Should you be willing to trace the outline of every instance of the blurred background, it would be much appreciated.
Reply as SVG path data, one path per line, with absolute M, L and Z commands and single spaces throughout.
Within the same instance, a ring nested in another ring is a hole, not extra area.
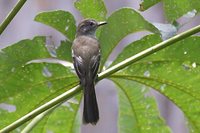
M 78 23 L 82 18 L 80 14 L 73 5 L 74 0 L 57 0 L 55 3 L 55 0 L 31 0 L 27 1 L 23 7 L 5 30 L 0 37 L 0 49 L 19 41 L 23 39 L 32 38 L 38 35 L 51 36 L 55 44 L 58 45 L 60 41 L 66 39 L 62 34 L 47 26 L 34 21 L 34 17 L 40 12 L 51 10 L 65 10 L 70 12 L 74 15 L 77 22 Z M 117 133 L 117 116 L 118 112 L 117 95 L 116 90 L 114 84 L 108 80 L 104 80 L 103 82 L 99 82 L 96 88 L 97 97 L 99 105 L 100 111 L 100 119 L 99 123 L 95 126 L 87 125 L 88 126 L 82 125 L 81 130 L 82 133 Z M 160 112 L 160 114 L 164 119 L 171 129 L 173 133 L 187 133 L 188 131 L 186 127 L 186 121 L 182 112 L 171 102 L 157 92 L 152 89 L 151 94 L 156 97 L 157 102 Z M 166 24 L 167 22 L 164 16 L 163 7 L 161 2 L 146 11 L 141 13 L 150 23 L 155 23 L 157 27 L 160 23 Z M 108 16 L 113 12 L 118 9 L 124 7 L 131 7 L 135 9 L 139 9 L 139 4 L 142 0 L 105 0 L 105 4 L 107 8 L 108 12 Z M 163 29 L 165 32 L 174 34 L 182 32 L 188 29 L 197 25 L 200 21 L 200 15 L 192 18 L 182 18 L 178 20 L 183 26 L 178 30 L 172 26 L 172 28 Z M 147 34 L 147 32 L 138 32 L 130 35 L 123 39 L 120 43 L 114 50 L 109 58 L 111 62 L 116 56 L 122 50 L 125 45 L 129 43 L 139 39 Z M 13 7 L 18 0 L 0 0 L 0 23 L 4 20 L 6 16 Z

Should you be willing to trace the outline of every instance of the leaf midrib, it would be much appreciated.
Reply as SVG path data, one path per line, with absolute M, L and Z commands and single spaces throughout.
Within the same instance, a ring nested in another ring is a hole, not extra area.
M 122 91 L 125 95 L 129 102 L 129 104 L 131 105 L 131 108 L 133 113 L 135 117 L 135 119 L 137 123 L 140 123 L 138 117 L 137 117 L 137 113 L 134 106 L 133 105 L 127 93 L 126 93 L 126 91 L 123 89 L 123 87 L 119 84 L 118 83 L 112 80 L 113 82 L 115 82 L 115 84 L 119 86 L 119 88 L 121 88 Z M 138 127 L 139 131 L 141 133 L 141 129 L 140 126 L 138 126 L 138 124 L 137 124 L 137 127 Z M 140 125 L 140 124 L 139 125 Z

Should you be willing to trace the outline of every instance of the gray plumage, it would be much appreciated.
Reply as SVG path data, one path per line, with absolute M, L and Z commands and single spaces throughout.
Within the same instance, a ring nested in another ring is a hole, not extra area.
M 78 25 L 77 31 L 76 38 L 73 43 L 72 48 L 72 55 L 73 59 L 74 67 L 78 76 L 80 80 L 81 86 L 83 87 L 84 91 L 84 101 L 83 118 L 83 122 L 86 123 L 96 124 L 98 122 L 99 118 L 99 112 L 96 98 L 95 89 L 95 81 L 99 66 L 101 54 L 100 53 L 100 46 L 98 41 L 95 36 L 95 32 L 99 25 L 107 24 L 104 22 L 105 23 L 95 22 L 97 21 L 90 19 L 88 19 L 83 21 Z

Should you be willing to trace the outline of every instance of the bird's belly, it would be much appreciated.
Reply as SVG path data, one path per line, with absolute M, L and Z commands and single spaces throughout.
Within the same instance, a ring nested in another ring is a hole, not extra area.
M 99 51 L 96 50 L 97 48 L 90 46 L 81 46 L 78 53 L 79 53 L 79 57 L 80 55 L 83 59 L 86 58 L 88 59 L 93 57 L 94 56 L 99 54 Z

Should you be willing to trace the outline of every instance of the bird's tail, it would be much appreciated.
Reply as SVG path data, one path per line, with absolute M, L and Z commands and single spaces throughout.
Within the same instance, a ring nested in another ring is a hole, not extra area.
M 99 118 L 99 113 L 97 101 L 95 91 L 94 82 L 89 81 L 89 83 L 87 82 L 84 88 L 84 102 L 83 117 L 83 123 L 88 124 L 86 123 L 90 123 L 94 125 L 98 122 Z

